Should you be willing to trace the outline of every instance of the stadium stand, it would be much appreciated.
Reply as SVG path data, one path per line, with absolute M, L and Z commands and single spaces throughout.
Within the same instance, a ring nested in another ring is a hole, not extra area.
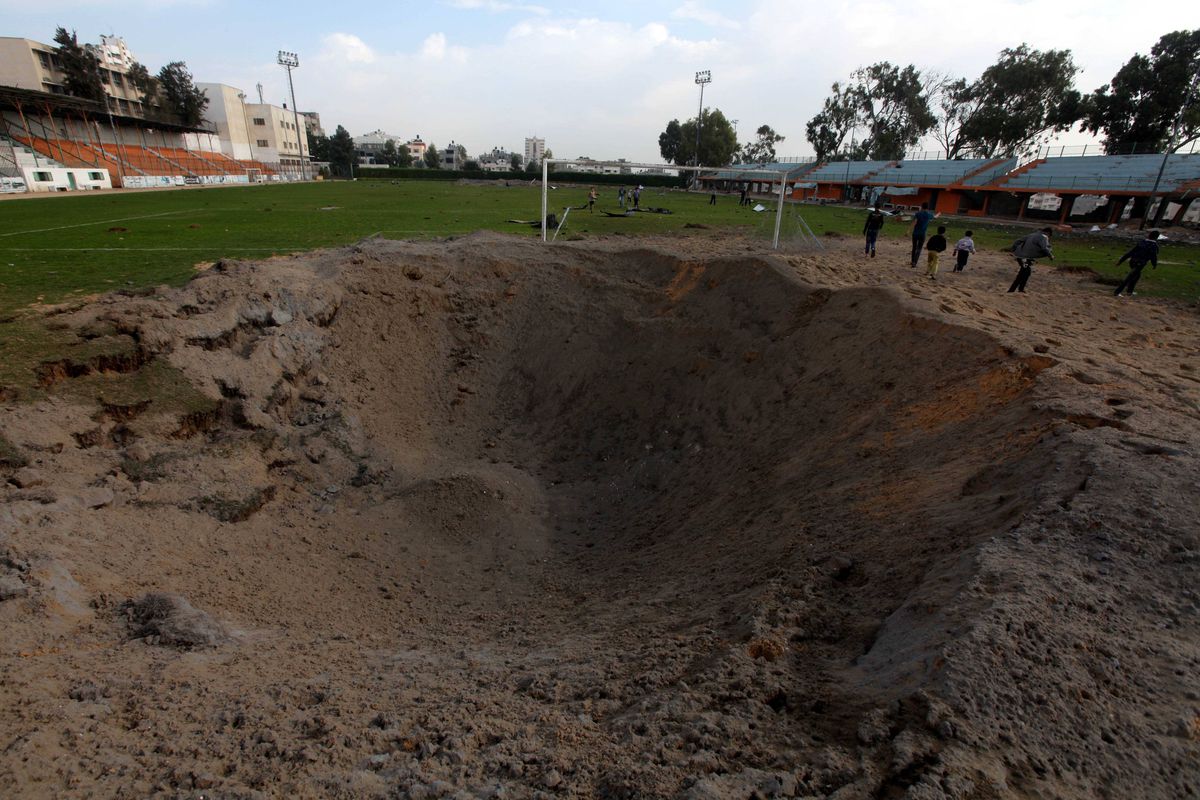
M 1019 189 L 1042 191 L 1070 190 L 1095 193 L 1122 192 L 1138 193 L 1151 191 L 1163 161 L 1162 154 L 1095 156 L 1073 156 L 1044 159 L 995 180 L 994 185 L 1010 190 Z M 1177 154 L 1168 157 L 1160 188 L 1164 192 L 1176 191 L 1184 184 L 1200 176 L 1200 154 Z

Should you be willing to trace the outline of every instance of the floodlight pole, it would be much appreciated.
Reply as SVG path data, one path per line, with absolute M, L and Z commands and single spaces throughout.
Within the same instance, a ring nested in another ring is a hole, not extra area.
M 295 99 L 292 70 L 299 67 L 298 55 L 288 51 L 278 51 L 277 63 L 285 67 L 288 77 L 298 148 L 298 156 L 300 164 L 302 177 L 307 180 L 308 174 L 304 157 L 304 140 L 301 139 L 299 118 Z
M 694 165 L 699 168 L 700 165 L 699 153 L 700 147 L 703 110 L 703 95 L 705 85 L 711 82 L 711 70 L 703 70 L 695 73 L 695 83 L 700 86 L 700 94 L 699 109 L 696 128 L 696 140 L 694 158 Z M 698 170 L 693 177 L 694 183 L 698 183 Z
M 548 190 L 548 173 L 549 161 L 543 156 L 542 163 L 542 182 L 541 223 L 542 241 L 546 243 L 547 237 Z

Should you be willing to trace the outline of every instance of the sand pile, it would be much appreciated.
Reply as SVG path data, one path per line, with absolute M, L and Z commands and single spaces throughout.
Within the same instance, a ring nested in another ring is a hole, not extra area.
M 548 248 L 494 234 L 443 243 L 364 242 L 355 248 L 257 264 L 223 262 L 181 290 L 105 301 L 63 318 L 82 332 L 104 324 L 139 352 L 121 370 L 179 369 L 211 403 L 187 414 L 55 400 L 7 407 L 0 430 L 22 458 L 0 467 L 7 484 L 0 514 L 1 782 L 23 796 L 574 797 L 1178 797 L 1196 791 L 1200 698 L 1195 694 L 1198 537 L 1196 355 L 1160 336 L 1138 345 L 1140 371 L 1099 358 L 1091 319 L 1022 306 L 1002 310 L 969 280 L 935 295 L 904 272 L 857 264 L 846 253 L 780 259 L 741 243 L 597 243 Z M 1078 277 L 1039 277 L 1064 297 L 1087 294 Z M 1187 310 L 1162 304 L 1142 310 L 1186 324 Z

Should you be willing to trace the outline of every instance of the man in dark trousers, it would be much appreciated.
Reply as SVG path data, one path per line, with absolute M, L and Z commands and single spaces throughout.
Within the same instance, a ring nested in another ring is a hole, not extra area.
M 876 255 L 876 247 L 877 239 L 885 220 L 885 216 L 877 203 L 867 217 L 864 228 L 865 242 L 865 249 L 864 254 L 868 255 L 873 259 Z
M 915 268 L 925 244 L 925 238 L 929 223 L 935 218 L 935 214 L 928 210 L 928 204 L 922 204 L 921 208 L 914 216 L 911 231 L 912 242 L 911 267 Z
M 1018 273 L 1008 292 L 1019 292 L 1024 293 L 1027 282 L 1031 274 L 1034 261 L 1038 258 L 1047 257 L 1054 261 L 1050 240 L 1053 230 L 1050 226 L 1030 234 L 1014 242 L 1012 252 L 1018 263 L 1019 267 Z
M 1129 296 L 1133 296 L 1143 268 L 1149 262 L 1156 268 L 1159 249 L 1158 240 L 1161 234 L 1158 230 L 1152 230 L 1116 263 L 1119 265 L 1129 259 L 1131 269 L 1129 273 L 1115 291 L 1115 296 L 1120 297 L 1123 291 L 1127 291 Z

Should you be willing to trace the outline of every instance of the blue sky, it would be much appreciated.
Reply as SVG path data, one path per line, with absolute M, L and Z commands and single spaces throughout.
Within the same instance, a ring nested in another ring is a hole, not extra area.
M 1082 70 L 1077 87 L 1086 91 L 1105 83 L 1134 52 L 1147 52 L 1162 33 L 1200 26 L 1200 3 L 1167 0 L 1146 13 L 1142 4 L 1101 0 L 1082 6 L 1054 0 L 995 0 L 988 2 L 849 0 L 840 3 L 774 0 L 641 2 L 610 0 L 583 4 L 511 0 L 424 0 L 420 3 L 232 2 L 221 0 L 0 0 L 0 34 L 50 41 L 57 25 L 76 29 L 83 40 L 96 41 L 103 32 L 123 36 L 136 56 L 154 71 L 170 60 L 185 60 L 197 81 L 229 83 L 251 94 L 259 81 L 269 102 L 286 101 L 286 79 L 274 56 L 280 48 L 298 52 L 302 66 L 295 74 L 297 101 L 302 110 L 318 110 L 328 130 L 341 123 L 355 135 L 376 129 L 444 144 L 453 139 L 475 154 L 498 146 L 521 150 L 525 136 L 542 135 L 556 155 L 658 161 L 657 137 L 670 119 L 696 115 L 695 70 L 713 71 L 704 102 L 737 120 L 740 139 L 765 122 L 787 137 L 780 154 L 810 154 L 803 125 L 818 110 L 830 84 L 859 66 L 883 60 L 975 78 L 1003 47 L 1026 43 L 1039 48 L 1071 48 Z M 1061 138 L 1068 145 L 1091 140 L 1074 132 Z

